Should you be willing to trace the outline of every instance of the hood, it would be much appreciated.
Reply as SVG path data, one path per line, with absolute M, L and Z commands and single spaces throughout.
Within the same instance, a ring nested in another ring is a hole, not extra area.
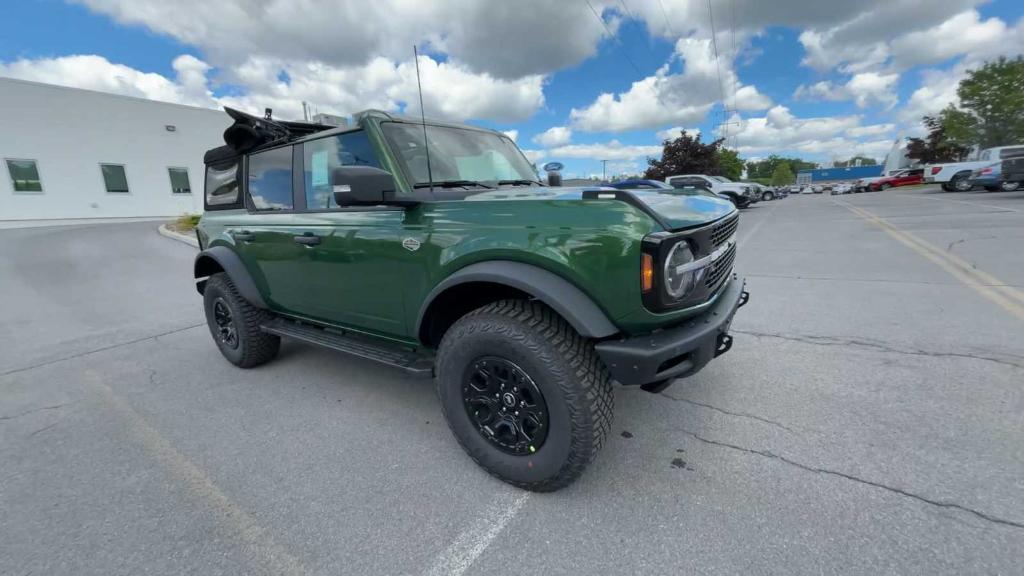
M 631 190 L 625 191 L 612 188 L 590 186 L 592 187 L 548 187 L 512 188 L 490 191 L 471 195 L 465 199 L 470 201 L 523 200 L 545 200 L 591 202 L 612 201 L 618 200 L 583 200 L 582 193 L 586 190 L 596 190 L 611 192 L 627 192 L 636 198 L 672 230 L 677 230 L 705 224 L 728 215 L 737 210 L 731 201 L 707 195 L 691 195 L 669 191 L 663 192 L 652 190 Z

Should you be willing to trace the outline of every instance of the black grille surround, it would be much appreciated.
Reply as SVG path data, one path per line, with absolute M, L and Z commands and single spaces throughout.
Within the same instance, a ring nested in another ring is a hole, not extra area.
M 739 219 L 738 211 L 710 224 L 679 232 L 658 232 L 645 237 L 642 247 L 643 252 L 652 256 L 655 270 L 653 286 L 650 291 L 642 295 L 644 307 L 653 312 L 664 312 L 688 308 L 702 304 L 713 298 L 730 276 L 736 253 L 735 237 Z M 675 300 L 668 295 L 663 284 L 663 272 L 665 259 L 673 246 L 682 241 L 689 242 L 695 258 L 699 260 L 719 251 L 717 258 L 705 267 L 703 274 L 694 290 L 681 300 Z

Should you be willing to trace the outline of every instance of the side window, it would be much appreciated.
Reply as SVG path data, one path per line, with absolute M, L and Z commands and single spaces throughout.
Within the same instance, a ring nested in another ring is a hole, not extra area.
M 1000 159 L 1014 158 L 1024 156 L 1024 147 L 1015 147 L 1011 148 L 1007 148 L 1003 149 L 999 152 Z
M 187 168 L 175 168 L 168 168 L 168 172 L 170 181 L 172 194 L 190 194 L 191 190 Z
M 221 163 L 207 165 L 205 185 L 206 205 L 208 209 L 220 209 L 240 207 L 240 203 L 238 183 L 238 159 L 234 159 Z
M 34 160 L 7 159 L 6 163 L 14 192 L 31 193 L 41 193 L 43 191 L 37 165 Z
M 333 169 L 340 166 L 355 165 L 380 167 L 367 135 L 364 131 L 356 131 L 306 142 L 304 146 L 304 184 L 307 210 L 335 209 L 339 207 L 334 201 L 330 179 Z
M 129 189 L 125 169 L 123 165 L 111 164 L 100 164 L 102 174 L 106 191 L 108 193 L 124 194 L 129 193 Z
M 266 211 L 289 210 L 293 209 L 292 182 L 292 145 L 253 154 L 249 156 L 248 167 L 248 193 L 256 210 Z
M 986 150 L 980 155 L 979 160 L 981 161 L 985 161 L 989 160 L 991 152 L 990 150 Z

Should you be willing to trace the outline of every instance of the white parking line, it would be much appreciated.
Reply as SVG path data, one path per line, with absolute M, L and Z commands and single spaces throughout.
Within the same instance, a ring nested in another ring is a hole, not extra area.
M 516 492 L 508 495 L 489 507 L 469 528 L 465 530 L 438 556 L 430 570 L 427 572 L 428 576 L 460 576 L 468 569 L 513 518 L 529 498 L 530 492 Z

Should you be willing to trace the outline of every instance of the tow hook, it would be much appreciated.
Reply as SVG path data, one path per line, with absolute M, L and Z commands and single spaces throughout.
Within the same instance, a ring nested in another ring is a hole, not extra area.
M 742 307 L 747 304 L 750 298 L 749 292 L 744 290 L 741 294 L 737 308 Z
M 731 349 L 733 342 L 733 337 L 728 334 L 721 334 L 718 338 L 715 352 L 714 357 L 718 358 L 717 357 L 727 352 Z

